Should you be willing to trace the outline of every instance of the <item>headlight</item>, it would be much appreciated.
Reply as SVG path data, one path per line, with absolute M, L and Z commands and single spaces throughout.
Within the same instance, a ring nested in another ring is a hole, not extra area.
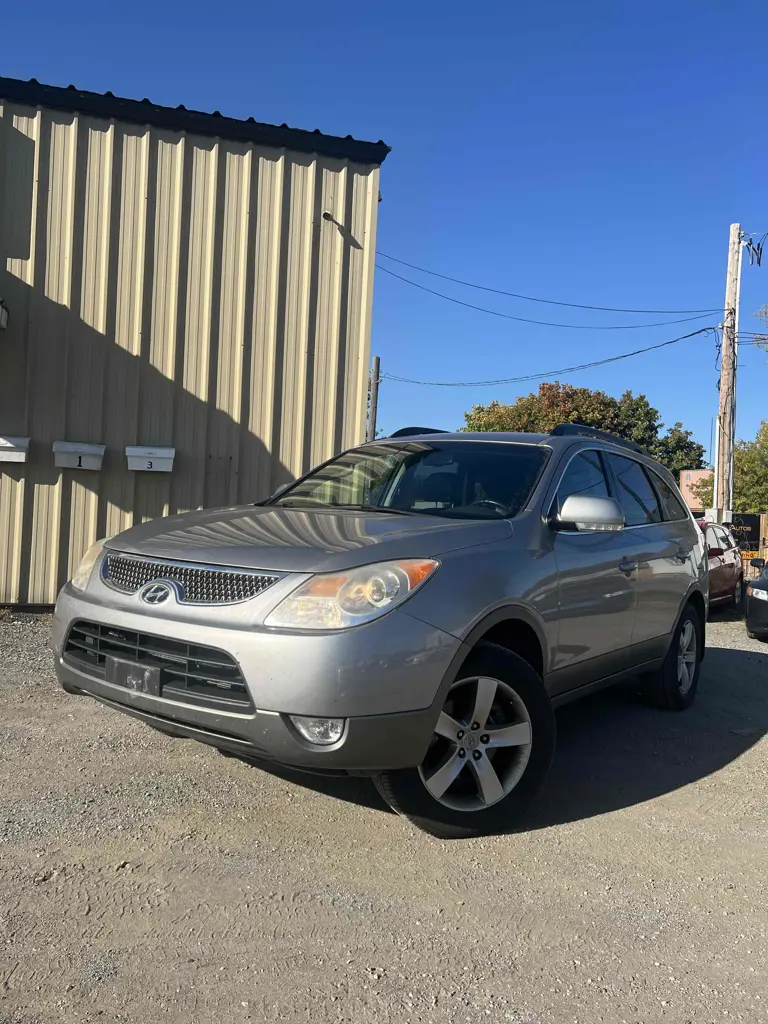
M 266 626 L 313 630 L 330 630 L 343 629 L 367 622 L 386 613 L 403 602 L 434 573 L 440 563 L 430 559 L 407 559 L 365 566 L 337 574 L 318 574 L 287 596 L 265 619 Z
M 764 601 L 768 601 L 768 590 L 758 588 L 750 586 L 747 590 L 747 595 L 754 599 Z
M 72 586 L 79 591 L 85 591 L 95 564 L 102 550 L 105 543 L 105 538 L 93 544 L 87 551 L 70 581 Z

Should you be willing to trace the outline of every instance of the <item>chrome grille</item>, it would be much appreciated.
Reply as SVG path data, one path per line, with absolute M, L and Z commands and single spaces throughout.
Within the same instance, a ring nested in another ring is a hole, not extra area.
M 231 604 L 246 601 L 258 595 L 278 581 L 279 576 L 256 572 L 240 571 L 153 560 L 144 560 L 133 557 L 109 554 L 104 561 L 102 573 L 105 582 L 115 589 L 128 594 L 137 593 L 144 585 L 160 580 L 175 582 L 179 601 L 188 604 Z

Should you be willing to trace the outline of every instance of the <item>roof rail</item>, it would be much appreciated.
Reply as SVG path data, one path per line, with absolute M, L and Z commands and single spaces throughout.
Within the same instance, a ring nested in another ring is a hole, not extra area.
M 584 436 L 597 438 L 631 450 L 641 454 L 648 455 L 647 451 L 640 446 L 615 434 L 575 422 L 561 423 L 550 431 L 550 436 Z
M 392 438 L 396 438 L 412 436 L 424 434 L 430 434 L 445 433 L 449 432 L 441 428 L 419 427 L 412 426 L 398 429 L 389 436 Z

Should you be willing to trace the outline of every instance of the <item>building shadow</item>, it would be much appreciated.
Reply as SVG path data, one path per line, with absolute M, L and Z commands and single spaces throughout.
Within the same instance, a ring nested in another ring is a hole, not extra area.
M 261 500 L 341 447 L 349 382 L 345 379 L 351 252 L 361 244 L 342 230 L 338 366 L 325 367 L 326 349 L 318 338 L 323 174 L 317 174 L 313 198 L 305 344 L 297 358 L 288 328 L 287 287 L 293 175 L 303 176 L 314 158 L 296 153 L 287 164 L 279 211 L 279 246 L 273 330 L 266 327 L 255 284 L 260 265 L 259 216 L 248 216 L 239 244 L 243 300 L 237 300 L 224 187 L 216 188 L 205 211 L 210 237 L 201 253 L 200 204 L 199 166 L 205 165 L 218 183 L 227 181 L 229 155 L 241 155 L 235 143 L 225 150 L 212 139 L 198 138 L 178 158 L 168 156 L 166 136 L 133 126 L 84 122 L 76 133 L 76 115 L 42 113 L 31 127 L 37 142 L 16 127 L 8 110 L 0 119 L 0 295 L 11 312 L 9 325 L 0 338 L 0 435 L 32 437 L 27 463 L 0 463 L 0 524 L 8 523 L 13 534 L 0 542 L 0 601 L 22 606 L 50 604 L 93 540 L 118 533 L 138 522 L 201 507 L 229 506 Z M 51 445 L 58 440 L 107 445 L 101 472 L 55 468 Z M 172 473 L 129 472 L 124 451 L 128 445 L 176 448 Z M 170 208 L 157 184 L 174 159 L 179 201 Z M 268 159 L 251 161 L 248 194 L 257 197 Z M 331 407 L 316 382 L 333 375 L 339 408 Z M 346 190 L 344 221 L 352 220 L 353 189 Z M 71 170 L 63 177 L 50 171 L 62 158 Z

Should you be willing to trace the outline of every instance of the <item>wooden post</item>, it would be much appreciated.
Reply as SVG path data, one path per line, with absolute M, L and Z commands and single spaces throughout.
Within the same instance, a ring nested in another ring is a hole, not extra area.
M 737 223 L 730 226 L 722 344 L 722 357 L 715 471 L 716 491 L 714 497 L 717 521 L 721 522 L 732 515 L 733 493 L 733 459 L 735 435 L 736 370 L 738 310 L 741 258 L 741 227 Z
M 380 358 L 374 355 L 372 365 L 370 383 L 370 393 L 369 410 L 366 441 L 371 441 L 375 440 L 376 436 L 377 412 L 378 402 L 378 394 L 380 371 Z

